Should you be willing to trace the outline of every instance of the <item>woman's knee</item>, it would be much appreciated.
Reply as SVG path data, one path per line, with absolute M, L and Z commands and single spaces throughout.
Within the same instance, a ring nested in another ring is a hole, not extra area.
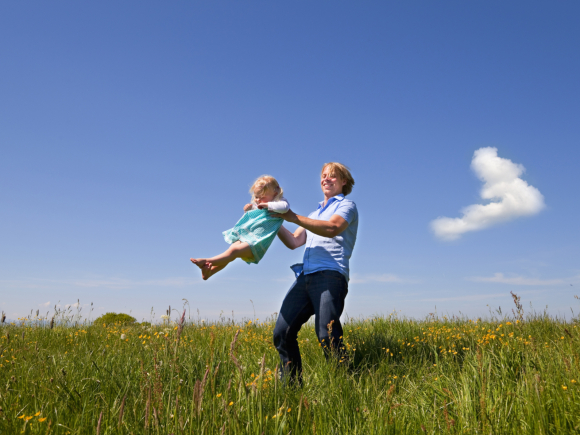
M 287 328 L 277 324 L 273 332 L 273 343 L 276 348 L 278 348 L 286 341 L 287 333 Z
M 285 347 L 290 344 L 291 346 L 297 342 L 298 331 L 288 325 L 284 322 L 278 322 L 274 328 L 273 337 L 273 343 L 276 348 Z

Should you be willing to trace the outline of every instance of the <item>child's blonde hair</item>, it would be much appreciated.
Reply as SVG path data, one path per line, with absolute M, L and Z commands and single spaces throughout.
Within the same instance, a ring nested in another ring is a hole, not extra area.
M 275 178 L 269 175 L 262 175 L 255 180 L 249 191 L 252 195 L 252 202 L 256 201 L 255 200 L 255 193 L 262 194 L 268 190 L 275 192 L 274 200 L 277 201 L 283 196 L 283 190 Z

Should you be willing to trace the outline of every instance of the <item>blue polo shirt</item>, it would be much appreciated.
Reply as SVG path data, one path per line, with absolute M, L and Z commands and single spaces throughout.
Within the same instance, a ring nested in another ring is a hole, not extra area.
M 317 210 L 311 213 L 308 217 L 314 219 L 328 221 L 334 215 L 338 215 L 347 221 L 349 225 L 342 233 L 333 238 L 324 237 L 316 235 L 307 230 L 307 238 L 303 260 L 303 265 L 291 266 L 298 276 L 302 270 L 306 275 L 323 270 L 335 270 L 341 273 L 349 280 L 349 262 L 356 240 L 358 225 L 358 212 L 355 203 L 345 198 L 342 193 L 328 200 L 327 204 L 323 208 L 323 202 L 320 202 Z

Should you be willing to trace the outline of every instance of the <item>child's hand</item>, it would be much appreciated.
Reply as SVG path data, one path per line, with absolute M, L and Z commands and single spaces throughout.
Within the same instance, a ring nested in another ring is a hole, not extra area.
M 244 207 L 244 212 L 246 212 L 252 209 L 252 204 L 246 204 Z
M 268 207 L 268 203 L 261 203 L 256 206 L 260 209 L 266 209 L 267 211 Z

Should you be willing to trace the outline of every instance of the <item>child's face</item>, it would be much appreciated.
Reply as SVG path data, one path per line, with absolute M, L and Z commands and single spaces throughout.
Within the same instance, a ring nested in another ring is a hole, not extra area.
M 255 190 L 254 191 L 254 196 L 256 203 L 261 204 L 259 203 L 263 203 L 272 202 L 273 201 L 276 194 L 271 189 L 267 189 L 265 190 L 261 193 L 259 193 L 257 189 Z

